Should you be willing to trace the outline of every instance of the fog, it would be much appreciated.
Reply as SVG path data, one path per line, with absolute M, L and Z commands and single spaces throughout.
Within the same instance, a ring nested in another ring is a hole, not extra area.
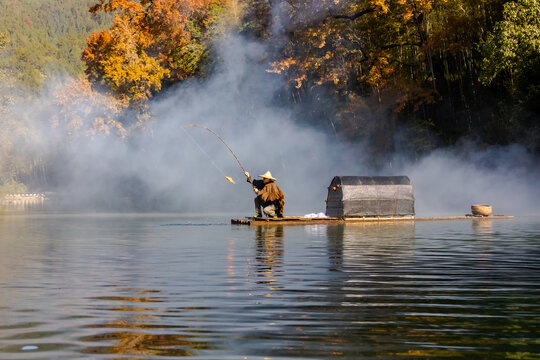
M 387 166 L 376 170 L 369 167 L 369 155 L 358 142 L 353 145 L 339 142 L 336 138 L 309 126 L 310 119 L 303 119 L 302 125 L 293 119 L 294 110 L 277 106 L 274 102 L 276 91 L 284 85 L 278 75 L 266 72 L 265 58 L 267 49 L 260 44 L 231 36 L 220 40 L 214 45 L 220 60 L 211 77 L 202 81 L 186 81 L 149 103 L 152 117 L 142 134 L 132 136 L 125 142 L 111 136 L 65 145 L 55 130 L 43 130 L 44 138 L 36 142 L 44 157 L 56 155 L 55 175 L 49 186 L 62 206 L 92 211 L 155 211 L 193 213 L 228 213 L 252 215 L 254 194 L 235 158 L 215 136 L 201 128 L 183 128 L 182 125 L 197 124 L 210 128 L 223 138 L 254 177 L 269 169 L 286 195 L 285 215 L 301 215 L 314 212 L 324 212 L 327 187 L 334 175 L 408 175 L 414 185 L 417 216 L 460 215 L 470 212 L 470 204 L 492 204 L 496 214 L 539 214 L 540 191 L 537 182 L 539 173 L 537 160 L 519 145 L 481 149 L 470 143 L 435 151 L 413 163 L 406 154 L 389 155 Z M 26 112 L 46 125 L 55 108 L 47 96 L 37 105 L 26 106 Z M 225 175 L 233 177 L 237 184 L 226 181 Z
M 540 209 L 538 205 L 540 200 L 540 187 L 538 181 L 540 174 L 537 159 L 527 152 L 523 146 L 517 145 L 480 149 L 473 144 L 467 143 L 452 148 L 435 151 L 414 163 L 409 163 L 403 159 L 398 167 L 398 171 L 409 176 L 414 186 L 415 196 L 415 204 L 417 215 L 423 216 L 440 215 L 462 215 L 470 212 L 470 204 L 487 204 L 492 205 L 494 214 L 520 215 L 540 215 Z M 399 155 L 394 162 L 400 163 Z
M 168 157 L 171 150 L 176 154 L 168 166 L 160 166 L 157 170 L 159 175 L 148 179 L 152 189 L 163 187 L 163 179 L 169 179 L 167 186 L 173 185 L 183 196 L 178 199 L 178 206 L 198 207 L 197 211 L 245 211 L 250 215 L 253 211 L 253 193 L 234 157 L 222 143 L 212 133 L 196 128 L 180 128 L 186 124 L 199 124 L 207 127 L 218 133 L 232 149 L 248 172 L 255 176 L 270 170 L 285 193 L 287 212 L 301 213 L 313 209 L 324 209 L 325 191 L 332 177 L 340 171 L 358 174 L 365 159 L 348 159 L 347 149 L 316 130 L 295 124 L 289 112 L 272 104 L 275 93 L 282 85 L 275 75 L 267 73 L 264 62 L 265 48 L 258 44 L 232 37 L 216 44 L 222 62 L 211 80 L 202 84 L 191 84 L 180 87 L 167 97 L 156 101 L 151 110 L 158 120 L 153 133 L 158 142 L 145 144 L 157 158 Z M 220 170 L 237 181 L 236 186 L 227 182 Z M 216 168 L 197 144 L 210 156 L 220 169 Z

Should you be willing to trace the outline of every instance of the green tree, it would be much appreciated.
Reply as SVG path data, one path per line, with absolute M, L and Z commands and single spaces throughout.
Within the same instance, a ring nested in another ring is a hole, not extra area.
M 81 75 L 84 70 L 84 64 L 80 58 L 81 51 L 84 47 L 86 36 L 92 31 L 109 26 L 112 21 L 112 14 L 103 14 L 96 17 L 88 13 L 88 8 L 95 0 L 0 0 L 0 32 L 8 35 L 10 40 L 0 58 L 5 69 L 13 74 L 14 78 L 28 90 L 38 93 L 43 85 L 51 78 L 68 75 L 75 76 Z
M 491 87 L 501 89 L 502 98 L 498 102 L 498 106 L 504 113 L 504 120 L 499 122 L 504 126 L 496 126 L 495 131 L 505 134 L 512 134 L 512 138 L 516 138 L 527 143 L 535 151 L 540 152 L 540 124 L 538 120 L 540 113 L 540 0 L 517 0 L 505 4 L 501 21 L 496 24 L 480 47 L 483 58 L 481 65 L 480 79 L 482 83 Z
M 481 48 L 483 56 L 481 80 L 485 84 L 491 84 L 500 73 L 505 73 L 514 88 L 515 80 L 526 76 L 540 66 L 540 0 L 518 0 L 504 4 L 503 20 L 496 24 L 495 28 L 487 37 Z

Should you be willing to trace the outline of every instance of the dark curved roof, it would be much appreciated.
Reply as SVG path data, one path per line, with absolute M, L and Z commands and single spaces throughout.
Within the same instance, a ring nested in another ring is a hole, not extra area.
M 335 176 L 332 180 L 331 185 L 336 185 L 338 184 L 347 186 L 360 185 L 411 185 L 410 179 L 406 176 Z

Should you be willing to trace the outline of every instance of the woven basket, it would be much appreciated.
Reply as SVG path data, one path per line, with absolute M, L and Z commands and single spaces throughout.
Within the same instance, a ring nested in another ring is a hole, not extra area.
M 473 215 L 488 216 L 492 214 L 492 207 L 489 205 L 473 205 L 472 204 L 471 209 Z

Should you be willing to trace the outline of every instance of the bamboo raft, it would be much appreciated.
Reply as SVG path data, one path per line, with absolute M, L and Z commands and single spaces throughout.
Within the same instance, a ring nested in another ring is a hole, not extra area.
M 291 216 L 280 218 L 271 218 L 263 217 L 259 218 L 251 217 L 247 217 L 243 219 L 231 219 L 231 224 L 238 225 L 262 226 L 273 225 L 305 225 L 328 224 L 348 224 L 372 222 L 378 222 L 429 221 L 469 220 L 480 219 L 511 219 L 515 216 L 503 215 L 497 215 L 483 216 L 468 214 L 463 216 L 435 217 L 418 217 L 410 216 L 388 217 L 346 217 L 308 218 Z

